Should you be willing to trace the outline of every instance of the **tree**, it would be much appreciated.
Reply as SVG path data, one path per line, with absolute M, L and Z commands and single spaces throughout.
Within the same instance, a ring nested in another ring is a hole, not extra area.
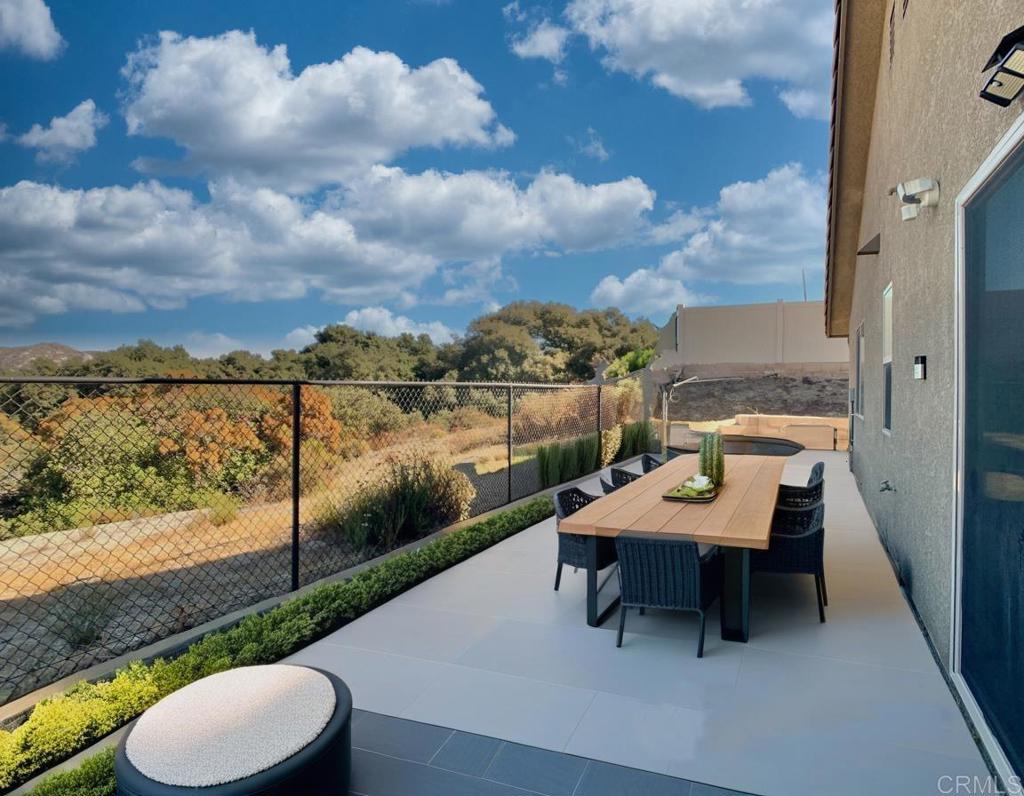
M 59 366 L 41 362 L 31 371 L 38 374 L 108 377 L 151 377 L 177 375 L 247 379 L 382 380 L 457 380 L 572 382 L 592 379 L 597 358 L 611 361 L 632 351 L 655 346 L 658 330 L 646 319 L 633 321 L 616 308 L 578 310 L 564 303 L 524 301 L 514 303 L 470 321 L 464 338 L 436 345 L 426 334 L 386 337 L 342 324 L 328 325 L 317 332 L 314 342 L 300 351 L 274 350 L 269 358 L 242 349 L 209 360 L 193 358 L 183 346 L 163 347 L 147 339 L 94 355 L 90 361 L 71 361 Z M 65 388 L 30 391 L 23 387 L 15 391 L 0 388 L 0 400 L 11 402 L 0 407 L 30 429 L 68 394 Z M 106 392 L 121 393 L 117 388 L 103 388 Z

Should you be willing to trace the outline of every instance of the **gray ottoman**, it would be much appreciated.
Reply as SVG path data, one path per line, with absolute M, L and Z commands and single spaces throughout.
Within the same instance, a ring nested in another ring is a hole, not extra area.
M 274 665 L 239 668 L 206 677 L 171 694 L 146 711 L 120 740 L 114 765 L 120 796 L 170 796 L 183 793 L 192 796 L 229 796 L 310 793 L 347 794 L 351 767 L 351 694 L 343 682 L 331 673 L 302 666 Z

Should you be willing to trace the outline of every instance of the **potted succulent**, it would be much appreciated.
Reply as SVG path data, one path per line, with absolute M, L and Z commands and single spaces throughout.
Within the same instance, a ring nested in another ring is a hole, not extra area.
M 691 502 L 707 502 L 714 499 L 724 482 L 724 446 L 722 435 L 717 431 L 702 438 L 698 456 L 698 473 L 664 495 L 667 499 Z

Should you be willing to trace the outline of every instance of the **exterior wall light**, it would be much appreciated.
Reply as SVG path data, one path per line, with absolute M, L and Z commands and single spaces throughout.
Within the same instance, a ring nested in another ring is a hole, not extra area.
M 995 67 L 995 71 L 980 93 L 981 97 L 1002 107 L 1010 106 L 1024 90 L 1024 26 L 1004 37 L 984 68 L 983 72 Z
M 900 183 L 889 191 L 890 195 L 896 193 L 901 203 L 901 220 L 906 221 L 915 219 L 919 216 L 921 207 L 933 207 L 938 205 L 939 197 L 939 185 L 936 180 L 928 178 L 920 178 Z

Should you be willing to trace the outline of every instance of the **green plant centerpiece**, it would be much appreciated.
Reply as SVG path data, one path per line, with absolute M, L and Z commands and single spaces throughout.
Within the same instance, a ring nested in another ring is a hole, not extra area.
M 664 495 L 665 499 L 693 502 L 709 502 L 715 498 L 724 482 L 725 467 L 724 460 L 724 445 L 722 436 L 718 431 L 702 437 L 698 455 L 698 473 Z
M 724 483 L 725 472 L 724 455 L 724 443 L 722 434 L 717 431 L 706 435 L 701 440 L 699 451 L 698 470 L 699 474 L 710 479 L 716 488 L 720 488 Z

